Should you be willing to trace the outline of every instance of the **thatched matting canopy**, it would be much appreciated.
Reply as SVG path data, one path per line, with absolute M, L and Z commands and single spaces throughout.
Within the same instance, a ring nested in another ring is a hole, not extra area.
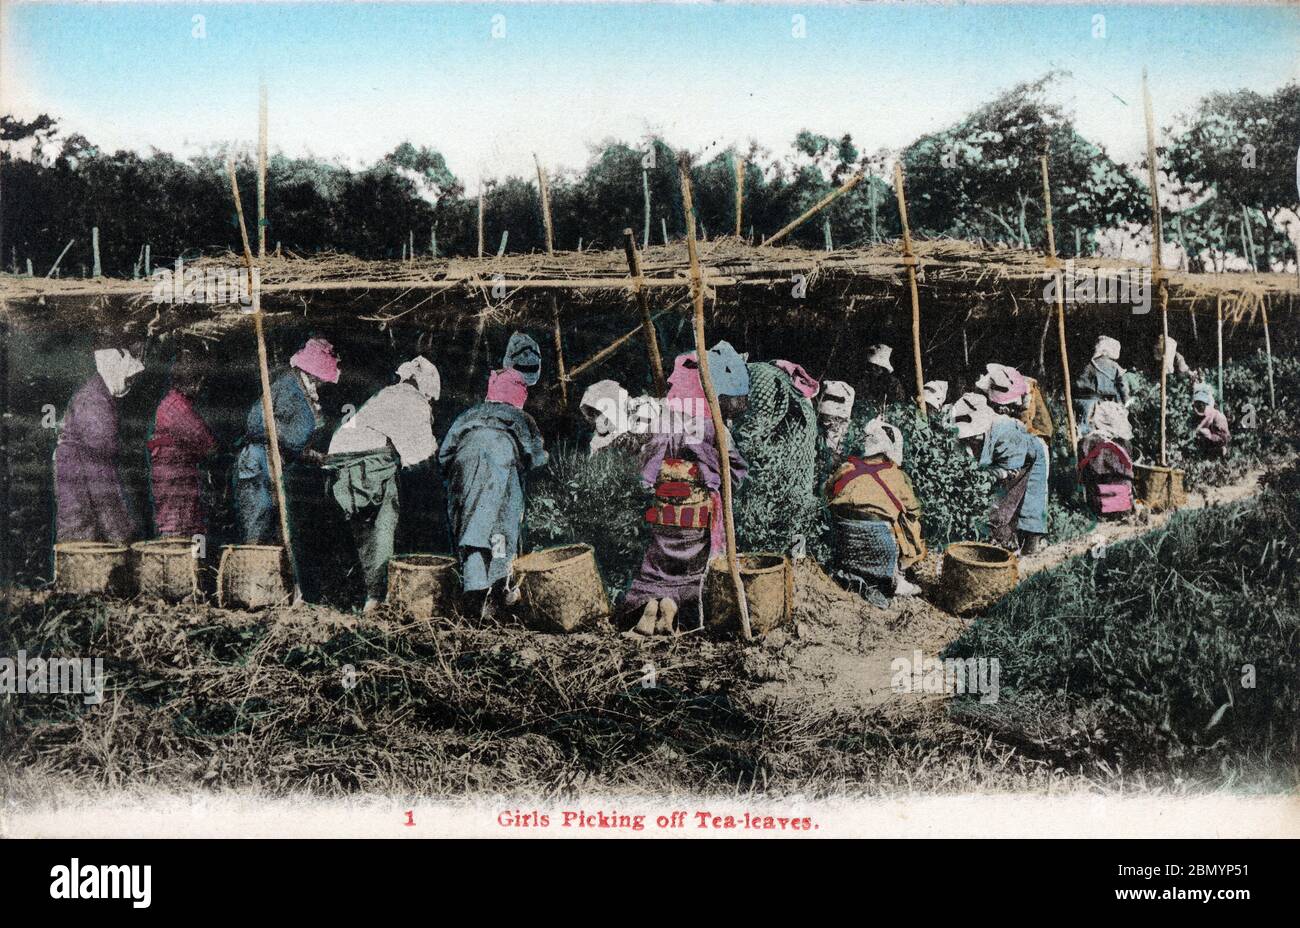
M 336 253 L 306 258 L 269 256 L 261 262 L 262 305 L 269 314 L 292 313 L 351 318 L 367 322 L 437 328 L 470 318 L 504 324 L 548 322 L 556 297 L 567 322 L 592 312 L 627 311 L 633 320 L 635 286 L 623 250 L 399 261 L 368 261 Z M 728 237 L 701 243 L 700 254 L 714 312 L 755 314 L 842 302 L 851 309 L 895 306 L 906 293 L 906 267 L 898 243 L 826 252 L 793 247 L 759 247 Z M 928 304 L 960 302 L 974 318 L 1043 311 L 1047 268 L 1041 253 L 943 239 L 915 243 L 923 314 Z M 214 338 L 239 321 L 239 307 L 203 301 L 180 306 L 152 303 L 156 280 L 26 278 L 0 276 L 0 296 L 9 306 L 38 304 L 54 315 L 109 307 L 147 325 L 150 332 L 185 331 Z M 1293 275 L 1250 273 L 1200 274 L 1166 271 L 1171 308 L 1214 314 L 1220 301 L 1229 319 L 1253 318 L 1267 299 L 1273 312 L 1293 310 L 1300 287 Z M 642 256 L 645 288 L 655 309 L 686 310 L 690 304 L 686 248 L 676 244 L 650 247 Z M 1075 271 L 1134 279 L 1150 267 L 1131 261 L 1092 258 L 1072 264 Z M 243 265 L 239 255 L 191 262 L 186 269 L 238 269 Z M 1072 302 L 1071 312 L 1106 305 Z

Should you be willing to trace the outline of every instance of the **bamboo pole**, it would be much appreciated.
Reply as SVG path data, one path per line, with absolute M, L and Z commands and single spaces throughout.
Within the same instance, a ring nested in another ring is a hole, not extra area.
M 799 226 L 808 219 L 854 188 L 864 178 L 864 172 L 860 170 L 838 188 L 825 196 L 801 215 L 774 234 L 763 241 L 760 245 L 765 246 L 774 244 Z
M 896 162 L 894 168 L 895 191 L 899 210 L 902 230 L 904 263 L 907 267 L 912 313 L 912 334 L 916 397 L 921 414 L 925 415 L 924 379 L 922 367 L 920 325 L 919 297 L 916 272 L 916 261 L 913 251 L 904 190 L 904 179 L 901 163 Z
M 483 188 L 480 186 L 478 197 L 477 222 L 477 258 L 483 258 L 485 250 L 484 241 L 484 218 L 485 212 Z
M 228 172 L 239 223 L 252 303 L 252 314 L 257 342 L 262 405 L 270 468 L 278 505 L 281 540 L 295 578 L 295 601 L 301 597 L 296 562 L 293 554 L 287 509 L 287 500 L 282 478 L 283 468 L 278 436 L 278 427 L 274 414 L 268 358 L 260 299 L 260 290 L 254 278 L 254 264 L 237 181 L 234 161 L 232 156 L 228 161 Z
M 704 323 L 704 289 L 695 240 L 694 210 L 688 158 L 683 155 L 679 161 L 679 172 L 686 224 L 686 239 L 690 269 L 694 316 L 694 338 L 702 386 L 710 409 L 721 472 L 721 492 L 728 567 L 737 601 L 743 640 L 752 640 L 747 600 L 738 562 L 736 538 L 732 507 L 732 492 L 729 435 L 710 373 Z
M 546 254 L 553 254 L 553 228 L 549 197 L 549 187 L 545 172 L 535 152 L 534 157 L 536 166 L 544 225 Z
M 643 168 L 642 174 L 643 188 L 644 210 L 642 245 L 643 250 L 649 247 L 650 230 L 651 222 L 651 202 L 649 185 L 648 180 L 648 170 Z
M 1155 122 L 1146 69 L 1143 69 L 1143 93 L 1149 180 L 1152 208 L 1152 275 L 1158 287 L 1161 310 L 1161 324 L 1162 340 L 1160 390 L 1160 466 L 1168 466 L 1167 449 L 1167 420 L 1168 358 L 1164 356 L 1168 353 L 1168 291 L 1161 259 L 1162 241 L 1162 227 L 1159 202 L 1155 137 Z
M 1047 266 L 1055 274 L 1057 313 L 1057 328 L 1063 375 L 1069 440 L 1076 460 L 1078 456 L 1078 436 L 1072 397 L 1072 387 L 1067 345 L 1066 332 L 1063 276 L 1059 268 L 1055 244 L 1049 175 L 1048 158 L 1044 154 L 1040 159 L 1043 187 L 1047 238 Z
M 266 186 L 268 143 L 268 121 L 267 88 L 264 81 L 259 85 L 259 131 L 258 154 L 257 204 L 258 248 L 257 254 L 259 260 L 264 259 L 266 242 Z
M 557 369 L 562 408 L 568 408 L 568 386 L 569 380 L 563 348 L 562 333 L 557 297 L 551 296 L 554 346 L 557 360 Z M 549 190 L 546 174 L 536 153 L 534 157 L 537 173 L 542 214 L 544 224 L 546 254 L 553 254 L 553 225 L 550 207 Z
M 657 334 L 650 313 L 648 296 L 644 286 L 644 279 L 640 259 L 631 228 L 624 228 L 623 233 L 625 251 L 630 274 L 636 284 L 635 295 L 642 318 L 641 330 L 645 333 L 646 348 L 657 396 L 664 396 L 667 388 L 662 359 Z
M 568 388 L 569 376 L 567 372 L 562 341 L 562 334 L 557 297 L 551 296 L 551 304 L 553 327 L 553 339 L 557 362 L 558 381 L 561 395 L 561 403 L 563 407 L 568 408 Z
M 734 234 L 739 239 L 742 234 L 743 200 L 744 196 L 744 184 L 746 160 L 743 156 L 738 156 L 734 161 L 735 179 L 735 227 Z
M 1222 302 L 1222 293 L 1216 295 L 1217 339 L 1218 383 L 1218 398 L 1221 405 L 1225 403 L 1224 390 L 1224 359 L 1223 326 L 1224 320 Z
M 1269 325 L 1268 298 L 1261 298 L 1261 310 L 1265 344 L 1268 382 L 1271 408 L 1276 408 L 1276 403 L 1274 385 L 1274 374 Z
M 570 370 L 567 378 L 570 383 L 575 380 L 591 367 L 607 358 L 634 337 L 643 332 L 645 327 L 643 323 L 637 325 L 634 329 L 619 337 L 585 361 Z M 667 308 L 651 318 L 651 326 L 653 330 L 653 320 L 666 313 Z
M 45 276 L 46 278 L 50 278 L 54 275 L 60 264 L 63 258 L 75 242 L 75 237 L 74 239 L 70 239 Z

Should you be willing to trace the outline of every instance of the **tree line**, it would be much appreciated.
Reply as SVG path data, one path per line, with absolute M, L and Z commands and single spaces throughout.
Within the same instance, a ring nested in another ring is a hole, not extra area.
M 789 237 L 794 244 L 817 248 L 856 246 L 895 238 L 900 232 L 889 166 L 900 159 L 907 174 L 909 217 L 916 235 L 1042 248 L 1044 223 L 1039 157 L 1048 155 L 1058 251 L 1064 257 L 1122 253 L 1126 243 L 1149 241 L 1150 202 L 1142 163 L 1124 165 L 1078 131 L 1070 114 L 1050 99 L 1057 72 L 1014 87 L 943 130 L 922 136 L 900 151 L 862 151 L 849 134 L 833 137 L 802 130 L 783 153 L 752 144 L 693 159 L 691 169 L 698 229 L 707 237 L 735 233 L 736 162 L 743 158 L 744 192 L 742 235 L 760 241 L 861 170 L 866 179 Z M 182 160 L 163 152 L 104 151 L 80 133 L 63 134 L 58 119 L 44 114 L 31 121 L 0 117 L 0 265 L 13 273 L 46 274 L 71 239 L 75 243 L 60 263 L 61 276 L 91 273 L 90 229 L 98 227 L 102 272 L 110 276 L 142 275 L 152 265 L 240 247 L 223 149 Z M 1282 223 L 1300 212 L 1292 177 L 1300 128 L 1300 84 L 1290 83 L 1269 96 L 1248 90 L 1211 94 L 1165 129 L 1160 155 L 1166 240 L 1182 247 L 1192 270 L 1282 266 L 1295 255 Z M 336 250 L 369 259 L 477 254 L 479 191 L 469 192 L 436 149 L 407 141 L 360 171 L 318 157 L 271 156 L 268 165 L 267 242 L 301 256 Z M 552 169 L 548 177 L 556 249 L 617 247 L 627 226 L 645 243 L 681 240 L 684 228 L 676 152 L 664 138 L 649 137 L 634 143 L 611 139 L 594 146 L 583 169 Z M 484 252 L 524 253 L 545 250 L 537 177 L 510 175 L 484 183 Z M 245 203 L 254 202 L 256 163 L 246 153 L 236 160 Z

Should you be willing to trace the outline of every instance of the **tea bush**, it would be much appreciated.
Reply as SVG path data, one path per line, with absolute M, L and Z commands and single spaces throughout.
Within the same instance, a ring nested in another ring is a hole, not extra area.
M 1267 372 L 1267 359 L 1263 351 L 1225 364 L 1224 389 L 1227 398 L 1219 404 L 1227 416 L 1232 434 L 1226 457 L 1207 459 L 1198 453 L 1192 434 L 1195 420 L 1191 399 L 1191 381 L 1180 376 L 1169 380 L 1167 394 L 1167 451 L 1170 464 L 1186 469 L 1188 486 L 1219 486 L 1239 480 L 1249 468 L 1257 466 L 1268 457 L 1293 453 L 1300 445 L 1300 407 L 1296 406 L 1300 388 L 1300 358 L 1274 357 L 1274 383 L 1278 406 L 1270 407 Z M 1129 413 L 1134 432 L 1134 457 L 1145 462 L 1159 461 L 1160 391 L 1158 378 L 1131 371 L 1128 375 L 1134 398 Z M 1208 369 L 1203 372 L 1217 394 L 1217 371 Z
M 641 484 L 638 455 L 613 446 L 591 456 L 584 446 L 564 442 L 552 449 L 548 467 L 530 479 L 527 492 L 526 539 L 531 546 L 549 546 L 580 542 L 593 545 L 607 587 L 613 592 L 624 590 L 638 570 L 650 535 L 643 515 L 651 499 Z
M 1234 506 L 1179 513 L 1161 530 L 1103 549 L 1103 557 L 1083 556 L 1033 576 L 995 606 L 944 653 L 950 658 L 997 657 L 1000 662 L 1000 698 L 992 705 L 961 701 L 954 709 L 966 719 L 1002 731 L 1021 731 L 1027 743 L 1078 763 L 1199 765 L 1209 771 L 1249 755 L 1293 763 L 1300 755 L 1296 722 L 1300 704 L 1300 567 L 1296 540 L 1300 495 L 1272 489 L 1253 501 Z

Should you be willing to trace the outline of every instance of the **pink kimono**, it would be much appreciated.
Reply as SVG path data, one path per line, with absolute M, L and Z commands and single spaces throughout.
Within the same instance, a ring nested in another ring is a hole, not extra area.
M 162 536 L 188 536 L 206 532 L 206 520 L 202 503 L 199 465 L 216 447 L 215 439 L 186 396 L 174 389 L 164 396 L 157 410 L 153 437 L 148 443 L 152 466 L 151 481 L 156 532 Z

